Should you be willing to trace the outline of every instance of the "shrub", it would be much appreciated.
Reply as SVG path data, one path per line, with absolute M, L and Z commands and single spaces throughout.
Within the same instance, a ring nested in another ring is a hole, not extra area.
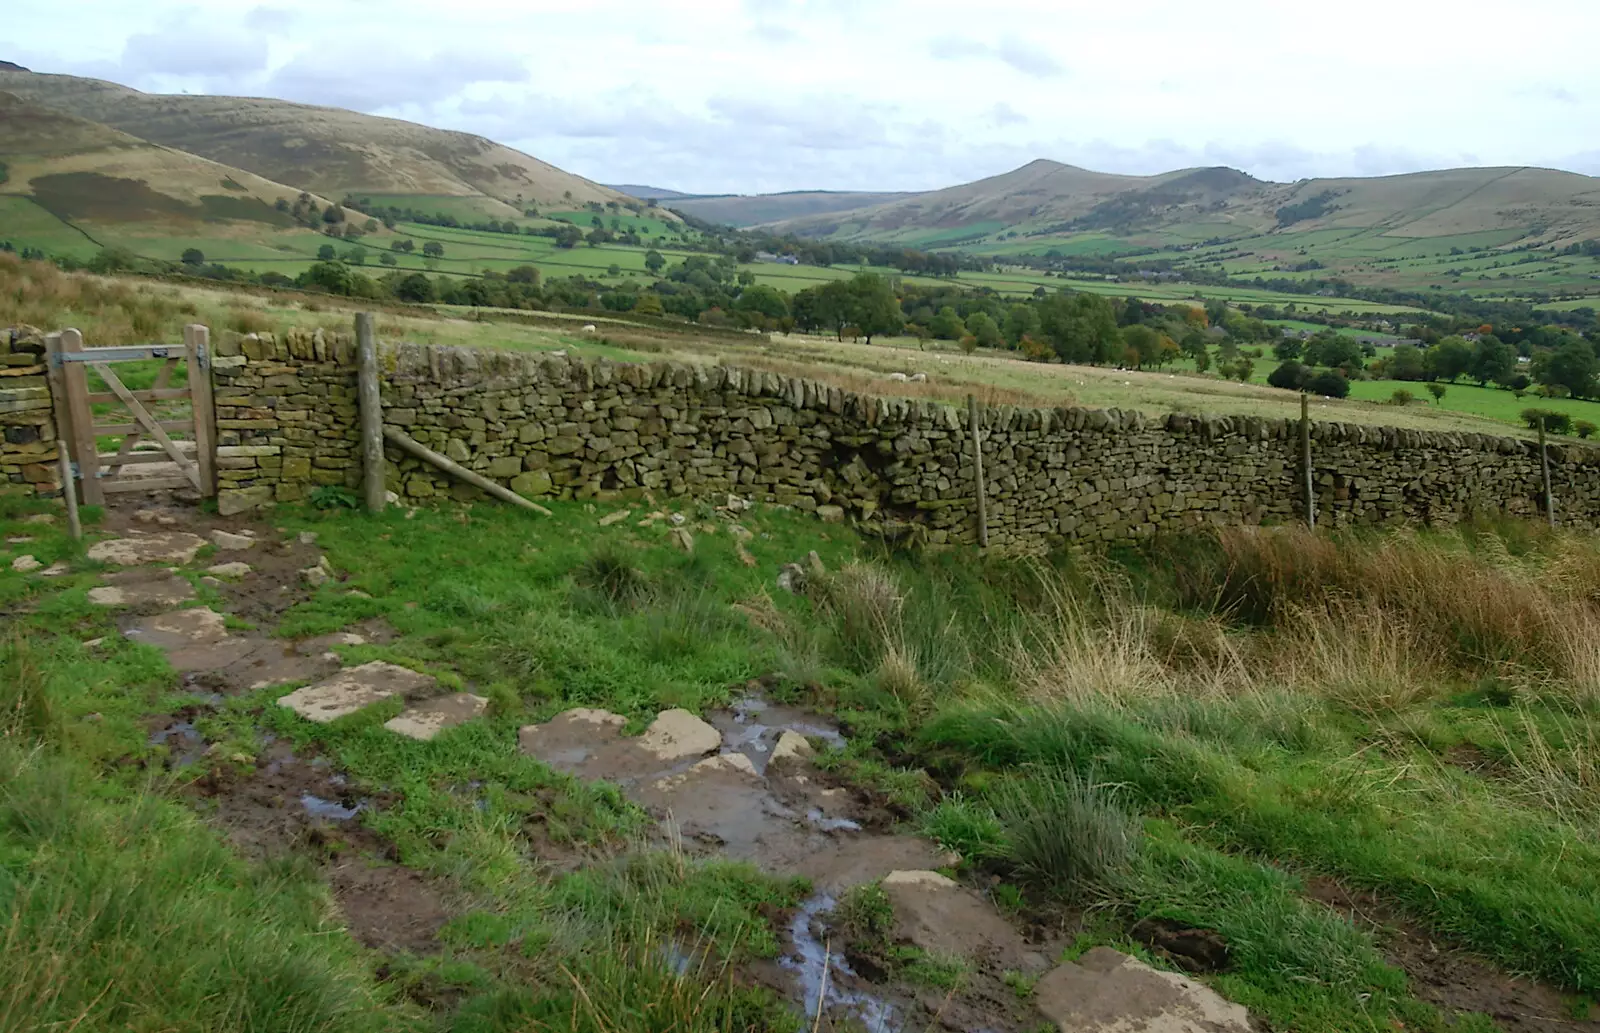
M 1529 408 L 1521 411 L 1520 417 L 1529 429 L 1537 430 L 1542 423 L 1546 431 L 1550 433 L 1564 434 L 1568 432 L 1571 426 L 1571 418 L 1568 414 L 1537 408 Z
M 1293 359 L 1282 362 L 1268 377 L 1268 382 L 1270 386 L 1286 390 L 1300 390 L 1307 380 L 1309 369 Z
M 1415 395 L 1407 389 L 1402 388 L 1394 390 L 1389 401 L 1391 405 L 1404 406 L 1408 405 L 1415 400 Z
M 1586 439 L 1592 436 L 1599 428 L 1592 422 L 1585 420 L 1578 420 L 1573 423 L 1573 431 L 1581 438 Z
M 1446 386 L 1437 382 L 1430 382 L 1427 386 L 1428 391 L 1436 403 L 1441 402 L 1446 393 Z
M 1306 385 L 1307 390 L 1322 396 L 1341 399 L 1347 397 L 1349 393 L 1349 381 L 1342 375 L 1333 371 L 1324 371 L 1311 378 Z
M 1080 898 L 1114 890 L 1121 882 L 1136 854 L 1138 833 L 1133 816 L 1123 808 L 1111 789 L 1069 769 L 1043 767 L 1004 782 L 990 799 L 1003 828 L 1002 847 L 1005 858 L 1022 873 L 1050 891 L 1067 898 Z

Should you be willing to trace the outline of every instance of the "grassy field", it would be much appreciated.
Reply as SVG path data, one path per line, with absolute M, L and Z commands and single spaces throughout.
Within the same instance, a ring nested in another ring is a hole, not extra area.
M 1155 415 L 1190 412 L 1298 418 L 1299 396 L 1265 385 L 1274 361 L 1258 359 L 1251 383 L 1242 384 L 1181 369 L 1142 371 L 1026 362 L 1010 352 L 981 350 L 968 357 L 944 341 L 922 346 L 913 338 L 881 338 L 868 345 L 813 335 L 711 334 L 687 323 L 644 326 L 599 313 L 572 314 L 419 309 L 396 305 L 380 310 L 378 328 L 381 338 L 425 343 L 546 350 L 629 361 L 661 359 L 757 366 L 824 380 L 865 393 L 921 395 L 959 403 L 969 391 L 997 403 L 1045 406 L 1076 405 L 1140 410 Z M 358 300 L 262 290 L 255 293 L 60 273 L 44 265 L 0 265 L 0 324 L 26 323 L 43 327 L 78 326 L 91 346 L 180 340 L 183 324 L 202 321 L 216 332 L 244 333 L 344 323 L 370 304 Z M 1544 407 L 1600 424 L 1600 402 L 1517 398 L 1508 391 L 1465 384 L 1450 385 L 1441 404 L 1386 405 L 1396 388 L 1410 390 L 1419 399 L 1427 398 L 1423 384 L 1358 380 L 1347 400 L 1318 399 L 1312 404 L 1315 419 L 1449 431 L 1466 431 L 1527 436 L 1519 415 L 1523 408 Z M 888 379 L 889 372 L 928 373 L 928 383 L 906 384 Z M 598 335 L 580 333 L 586 322 L 602 328 Z
M 73 573 L 47 582 L 0 570 L 0 603 L 14 619 L 0 662 L 0 899 L 11 917 L 0 961 L 0 1028 L 360 1030 L 631 1032 L 801 1029 L 798 1011 L 746 977 L 779 951 L 802 886 L 784 874 L 643 847 L 641 813 L 607 786 L 577 783 L 516 752 L 518 726 L 573 705 L 606 706 L 639 723 L 666 705 L 702 710 L 759 676 L 782 698 L 835 714 L 851 737 L 819 762 L 960 856 L 951 872 L 1026 927 L 1047 932 L 1054 960 L 1106 943 L 1165 966 L 1131 934 L 1143 918 L 1212 930 L 1231 950 L 1227 970 L 1202 977 L 1276 1029 L 1493 1032 L 1495 1019 L 1431 995 L 1432 968 L 1391 963 L 1383 936 L 1327 904 L 1331 890 L 1368 894 L 1427 934 L 1448 963 L 1476 953 L 1486 983 L 1519 971 L 1547 981 L 1568 1022 L 1584 1018 L 1600 976 L 1600 846 L 1593 835 L 1600 623 L 1592 604 L 1600 558 L 1588 538 L 1524 526 L 1336 540 L 1294 530 L 1183 539 L 1132 553 L 1025 561 L 947 553 L 888 553 L 846 530 L 774 508 L 743 513 L 752 567 L 710 508 L 681 503 L 698 540 L 692 557 L 671 546 L 666 524 L 597 526 L 607 508 L 559 502 L 548 520 L 498 506 L 394 511 L 377 520 L 345 511 L 280 510 L 262 535 L 313 533 L 342 579 L 312 593 L 267 630 L 287 640 L 380 620 L 395 632 L 385 643 L 340 647 L 348 663 L 385 659 L 490 696 L 492 717 L 418 745 L 382 731 L 387 706 L 322 727 L 298 721 L 273 704 L 290 686 L 238 693 L 212 705 L 183 686 L 156 650 L 120 638 L 110 615 L 84 601 L 100 574 L 58 527 L 19 522 L 44 504 L 0 496 L 0 533 Z M 381 799 L 359 819 L 395 865 L 423 877 L 451 912 L 435 944 L 420 955 L 359 949 L 344 930 L 321 877 L 329 841 L 304 841 L 265 861 L 240 858 L 216 831 L 227 815 L 196 818 L 194 786 L 250 779 L 271 747 L 326 759 L 355 791 Z M 167 772 L 168 747 L 151 741 L 152 715 L 192 713 L 200 736 L 220 745 L 194 767 Z M 769 589 L 777 566 L 815 550 L 828 572 L 798 596 Z M 708 945 L 713 961 L 680 969 L 663 946 L 668 936 Z M 200 578 L 207 557 L 183 572 L 210 606 L 225 600 Z M 594 1002 L 628 1002 L 602 1019 Z

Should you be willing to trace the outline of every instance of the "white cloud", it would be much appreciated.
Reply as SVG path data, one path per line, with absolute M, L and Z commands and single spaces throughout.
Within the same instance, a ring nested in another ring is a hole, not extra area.
M 1286 6 L 1275 0 L 1213 0 L 1199 17 L 1191 0 L 1144 0 L 1135 23 L 1125 7 L 1086 0 L 992 0 L 976 11 L 968 0 L 457 0 L 445 7 L 422 0 L 390 0 L 379 10 L 359 0 L 264 0 L 233 10 L 181 0 L 73 0 L 71 33 L 62 33 L 60 0 L 6 0 L 6 58 L 39 70 L 91 74 L 151 90 L 248 93 L 345 106 L 483 133 L 589 177 L 711 192 L 817 188 L 927 189 L 1005 171 L 1038 156 L 1115 172 L 1146 173 L 1225 163 L 1267 179 L 1394 173 L 1461 163 L 1550 165 L 1594 173 L 1600 166 L 1600 65 L 1592 60 L 1592 40 L 1600 37 L 1600 5 L 1590 0 L 1522 0 L 1514 20 L 1489 5 L 1460 5 L 1442 19 L 1433 0 L 1347 0 L 1336 19 L 1316 5 Z M 1539 54 L 1525 75 L 1487 75 L 1460 55 L 1481 53 L 1485 38 L 1501 53 Z M 1427 39 L 1426 47 L 1373 46 L 1373 24 L 1389 39 Z

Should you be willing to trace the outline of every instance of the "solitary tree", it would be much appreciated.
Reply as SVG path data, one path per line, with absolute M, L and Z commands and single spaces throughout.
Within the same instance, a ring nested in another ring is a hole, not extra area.
M 443 258 L 445 251 L 443 245 L 437 241 L 429 241 L 424 244 L 423 249 L 423 255 L 429 258 Z
M 319 247 L 317 255 L 318 259 L 325 262 L 334 260 L 336 256 L 336 250 L 332 244 L 324 244 Z
M 1440 403 L 1448 390 L 1445 385 L 1436 381 L 1427 383 L 1427 390 L 1433 398 L 1436 404 Z
M 899 302 L 893 287 L 888 281 L 879 275 L 863 272 L 856 275 L 848 284 L 854 325 L 860 327 L 868 345 L 874 335 L 899 333 L 904 322 Z
M 659 274 L 664 267 L 666 263 L 664 256 L 658 251 L 653 248 L 647 251 L 644 260 L 645 267 L 651 274 Z
M 198 266 L 204 264 L 205 260 L 203 252 L 196 248 L 188 248 L 182 252 L 181 259 L 182 263 L 189 266 Z

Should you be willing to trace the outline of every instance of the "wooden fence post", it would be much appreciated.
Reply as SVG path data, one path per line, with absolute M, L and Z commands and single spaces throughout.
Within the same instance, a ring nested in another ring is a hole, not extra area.
M 384 443 L 378 359 L 373 314 L 364 311 L 354 316 L 358 351 L 358 388 L 363 458 L 365 504 L 369 514 L 379 514 L 384 510 L 386 499 Z
M 202 497 L 217 496 L 215 414 L 211 376 L 212 364 L 208 327 L 201 324 L 189 324 L 184 327 L 184 342 L 187 360 L 187 373 L 196 448 L 196 460 L 200 482 L 199 490 Z
M 986 490 L 981 441 L 978 408 L 974 394 L 968 394 L 967 401 L 970 434 L 972 439 L 978 530 L 978 540 L 980 547 L 987 548 L 989 541 L 986 506 Z
M 1553 529 L 1556 525 L 1556 520 L 1553 503 L 1553 495 L 1546 439 L 1546 429 L 1542 415 L 1538 422 L 1538 439 L 1540 455 L 1545 508 L 1549 525 Z
M 69 362 L 62 365 L 62 379 L 65 390 L 83 501 L 86 505 L 104 505 L 104 496 L 98 474 L 99 470 L 98 455 L 92 411 L 88 399 L 87 372 L 82 362 Z M 61 331 L 59 339 L 60 350 L 64 353 L 84 352 L 83 338 L 78 330 L 70 328 Z
M 1301 457 L 1303 472 L 1305 512 L 1308 525 L 1313 531 L 1316 526 L 1316 509 L 1313 472 L 1312 468 L 1309 408 L 1309 395 L 1302 390 L 1300 430 Z

